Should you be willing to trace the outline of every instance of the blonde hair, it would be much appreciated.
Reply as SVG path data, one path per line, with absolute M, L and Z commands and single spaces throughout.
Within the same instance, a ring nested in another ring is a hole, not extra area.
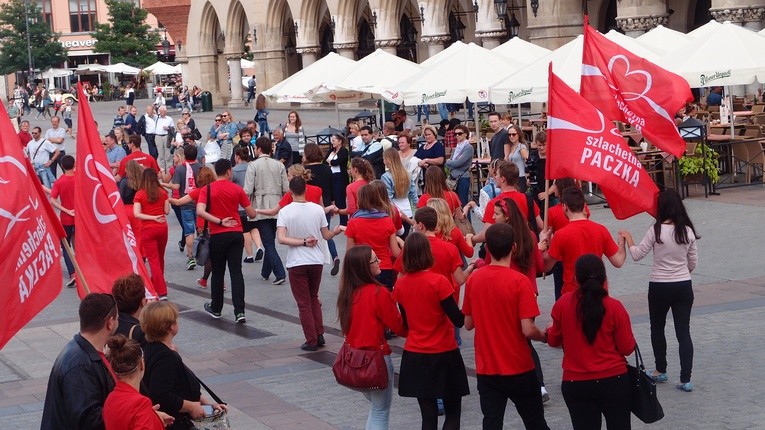
M 142 309 L 140 319 L 140 324 L 145 334 L 146 339 L 150 342 L 161 341 L 169 332 L 173 324 L 177 322 L 179 314 L 176 306 L 172 303 L 164 301 L 155 301 L 149 303 Z
M 403 198 L 407 196 L 411 186 L 411 179 L 401 160 L 400 156 L 397 150 L 393 148 L 388 148 L 383 153 L 383 158 L 386 165 L 387 165 L 394 184 L 394 198 Z
M 312 174 L 311 170 L 307 169 L 301 164 L 293 164 L 288 168 L 287 173 L 293 177 L 303 177 L 306 183 L 310 182 L 312 178 Z
M 449 241 L 451 240 L 451 232 L 456 226 L 453 220 L 452 214 L 448 204 L 445 199 L 439 198 L 430 198 L 425 206 L 432 207 L 436 212 L 438 217 L 435 232 L 442 235 L 444 240 Z

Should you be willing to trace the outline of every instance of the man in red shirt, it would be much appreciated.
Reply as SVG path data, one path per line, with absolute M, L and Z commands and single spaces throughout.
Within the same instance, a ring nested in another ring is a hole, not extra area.
M 155 159 L 149 154 L 141 151 L 141 135 L 133 134 L 128 137 L 128 148 L 130 149 L 130 153 L 120 161 L 118 172 L 114 179 L 118 182 L 126 173 L 126 165 L 130 160 L 134 160 L 144 167 L 152 169 L 159 173 L 159 167 Z
M 30 124 L 28 120 L 23 120 L 20 125 L 20 131 L 18 132 L 18 136 L 21 142 L 22 148 L 26 148 L 29 141 L 33 139 L 29 131 Z
M 535 295 L 530 282 L 526 276 L 509 268 L 514 241 L 513 229 L 507 224 L 495 224 L 487 229 L 487 250 L 492 258 L 492 263 L 476 271 L 467 281 L 463 310 L 466 330 L 475 329 L 475 349 L 477 380 L 483 419 L 483 429 L 502 429 L 505 411 L 508 398 L 513 402 L 527 429 L 549 429 L 546 423 L 533 359 L 527 339 L 546 342 L 546 335 L 534 324 L 534 318 L 540 314 Z
M 503 199 L 509 198 L 514 201 L 528 222 L 536 222 L 539 230 L 543 229 L 543 222 L 540 215 L 539 208 L 536 204 L 532 204 L 533 214 L 529 214 L 529 207 L 527 196 L 516 189 L 519 177 L 519 171 L 517 166 L 513 163 L 505 161 L 500 161 L 495 168 L 495 182 L 500 188 L 502 192 L 487 203 L 482 221 L 485 226 L 483 231 L 475 235 L 470 237 L 472 244 L 483 242 L 485 241 L 485 232 L 489 225 L 493 224 L 494 208 L 495 204 Z
M 50 193 L 52 206 L 60 210 L 60 220 L 67 236 L 66 238 L 69 245 L 72 246 L 74 239 L 75 228 L 74 215 L 74 194 L 75 190 L 74 171 L 75 160 L 73 156 L 65 155 L 62 159 L 60 164 L 65 173 L 54 182 Z M 65 286 L 71 288 L 75 286 L 75 272 L 73 264 L 68 254 L 62 244 L 62 251 L 70 279 Z
M 545 267 L 545 272 L 549 271 L 554 265 L 556 261 L 561 261 L 563 265 L 563 277 L 564 283 L 561 293 L 574 292 L 578 287 L 575 278 L 575 263 L 578 258 L 586 254 L 593 254 L 599 257 L 606 256 L 614 267 L 619 268 L 624 264 L 626 256 L 625 239 L 621 236 L 617 245 L 608 230 L 602 225 L 589 220 L 584 212 L 585 202 L 583 192 L 577 188 L 568 188 L 561 194 L 561 204 L 564 212 L 570 223 L 558 231 L 550 238 L 550 230 L 540 233 L 540 241 L 550 241 L 549 249 L 544 253 Z

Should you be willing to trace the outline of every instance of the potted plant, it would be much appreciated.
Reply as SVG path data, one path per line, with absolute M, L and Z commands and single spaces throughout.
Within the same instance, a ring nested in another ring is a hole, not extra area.
M 685 155 L 678 160 L 680 171 L 685 183 L 704 183 L 704 174 L 706 173 L 708 180 L 713 184 L 719 182 L 718 160 L 719 156 L 717 152 L 704 143 L 699 143 L 696 147 L 693 154 Z

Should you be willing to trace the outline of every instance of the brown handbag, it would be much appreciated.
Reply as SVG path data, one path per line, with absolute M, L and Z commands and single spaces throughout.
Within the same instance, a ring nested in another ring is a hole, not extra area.
M 346 342 L 344 342 L 336 357 L 332 370 L 336 379 L 339 384 L 357 391 L 365 392 L 370 391 L 383 390 L 388 387 L 388 371 L 381 345 L 379 349 L 374 350 L 360 349 L 353 348 Z

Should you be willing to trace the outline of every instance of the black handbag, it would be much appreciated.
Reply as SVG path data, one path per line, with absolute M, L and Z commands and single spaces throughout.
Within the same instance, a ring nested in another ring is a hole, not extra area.
M 194 255 L 197 265 L 204 266 L 209 259 L 210 249 L 209 251 L 210 243 L 210 235 L 208 227 L 208 221 L 205 220 L 202 232 L 194 239 L 193 246 Z M 207 211 L 209 212 L 211 201 L 211 192 L 210 185 L 207 185 Z
M 664 416 L 663 409 L 658 399 L 656 382 L 651 379 L 646 373 L 642 357 L 637 344 L 635 350 L 636 362 L 636 366 L 627 365 L 628 375 L 630 379 L 631 389 L 631 412 L 644 423 L 653 423 L 661 420 Z

